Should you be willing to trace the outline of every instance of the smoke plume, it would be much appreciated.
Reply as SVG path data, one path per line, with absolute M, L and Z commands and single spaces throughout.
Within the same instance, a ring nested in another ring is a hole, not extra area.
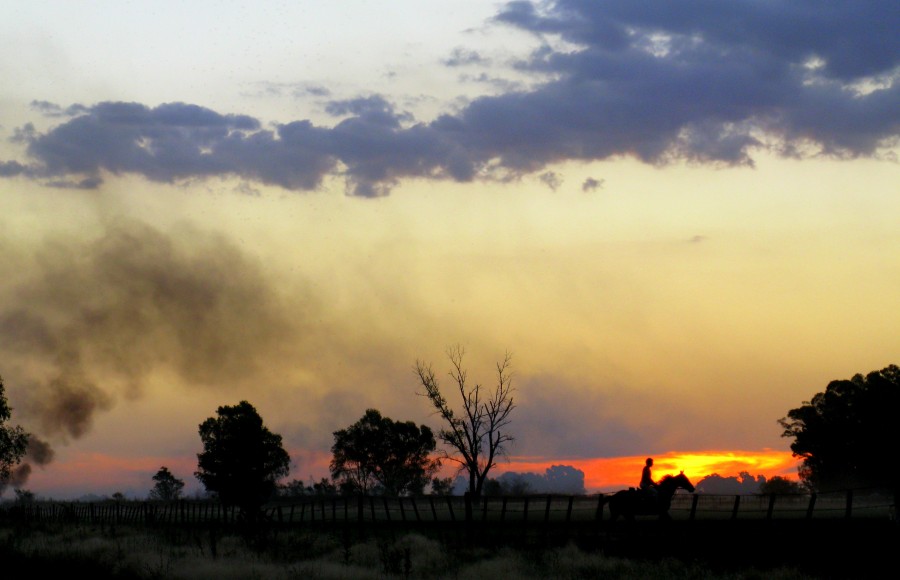
M 112 407 L 118 399 L 140 397 L 152 373 L 164 368 L 186 384 L 228 389 L 266 372 L 295 334 L 290 316 L 259 265 L 222 237 L 190 230 L 167 234 L 142 223 L 123 221 L 109 226 L 98 236 L 88 239 L 45 239 L 35 254 L 28 274 L 16 281 L 11 295 L 0 310 L 0 353 L 17 378 L 17 418 L 34 434 L 26 460 L 9 483 L 20 486 L 26 480 L 32 464 L 40 465 L 52 460 L 52 448 L 39 436 L 63 443 L 89 433 L 96 414 Z

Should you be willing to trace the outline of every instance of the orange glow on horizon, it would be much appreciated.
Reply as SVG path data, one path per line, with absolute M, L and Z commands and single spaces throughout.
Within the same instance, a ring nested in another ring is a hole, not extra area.
M 762 475 L 768 478 L 779 476 L 796 480 L 798 461 L 790 452 L 766 449 L 759 451 L 725 451 L 671 452 L 654 455 L 653 477 L 657 480 L 668 474 L 676 474 L 683 471 L 694 484 L 711 473 L 730 478 L 742 472 L 747 472 L 754 476 Z M 512 457 L 509 463 L 502 464 L 497 468 L 499 473 L 510 472 L 530 472 L 542 474 L 552 465 L 570 465 L 585 472 L 585 486 L 588 492 L 609 491 L 637 485 L 647 456 L 631 456 L 627 457 L 549 460 L 529 457 Z

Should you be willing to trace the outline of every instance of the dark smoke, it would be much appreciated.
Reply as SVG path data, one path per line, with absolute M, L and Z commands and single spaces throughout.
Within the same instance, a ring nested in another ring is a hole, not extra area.
M 40 466 L 46 465 L 53 459 L 54 453 L 50 445 L 46 442 L 34 435 L 30 435 L 24 461 L 14 468 L 7 479 L 0 481 L 0 497 L 8 487 L 21 488 L 27 481 L 33 469 L 32 464 Z
M 190 230 L 167 235 L 145 224 L 127 221 L 116 223 L 91 240 L 57 239 L 44 241 L 36 253 L 30 275 L 14 283 L 12 295 L 0 309 L 0 355 L 17 369 L 19 400 L 17 415 L 30 431 L 62 443 L 89 433 L 96 413 L 111 408 L 120 397 L 140 397 L 151 374 L 160 369 L 175 373 L 185 384 L 228 389 L 273 371 L 295 333 L 290 315 L 263 274 L 262 268 L 222 237 Z M 49 443 L 33 437 L 26 460 L 39 466 L 51 460 L 53 453 Z M 23 463 L 16 475 L 17 481 L 27 479 L 31 466 Z

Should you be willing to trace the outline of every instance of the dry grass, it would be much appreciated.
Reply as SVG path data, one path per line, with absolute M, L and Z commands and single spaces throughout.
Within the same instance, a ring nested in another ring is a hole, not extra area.
M 71 525 L 35 525 L 28 527 L 0 527 L 0 559 L 54 575 L 89 575 L 93 578 L 190 579 L 228 580 L 233 579 L 375 579 L 404 578 L 429 580 L 499 578 L 513 579 L 648 578 L 685 579 L 730 578 L 803 578 L 798 572 L 788 569 L 718 573 L 706 567 L 674 560 L 648 561 L 610 557 L 598 552 L 583 551 L 575 546 L 525 550 L 506 547 L 492 550 L 450 545 L 414 532 L 394 537 L 372 537 L 363 541 L 336 534 L 290 531 L 250 538 L 216 534 L 207 529 L 151 529 L 123 526 L 103 528 Z

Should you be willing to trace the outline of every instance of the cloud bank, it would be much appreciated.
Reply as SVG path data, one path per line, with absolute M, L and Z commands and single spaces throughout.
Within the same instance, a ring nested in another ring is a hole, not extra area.
M 12 139 L 24 147 L 25 160 L 0 160 L 0 176 L 35 179 L 53 187 L 97 188 L 106 174 L 135 174 L 160 182 L 230 176 L 292 190 L 316 190 L 327 176 L 342 175 L 351 194 L 368 197 L 385 195 L 403 179 L 511 179 L 565 161 L 593 161 L 628 156 L 656 165 L 678 160 L 729 165 L 752 165 L 754 150 L 765 149 L 787 156 L 825 155 L 848 158 L 881 155 L 897 144 L 900 133 L 900 12 L 893 1 L 769 2 L 691 0 L 675 4 L 659 0 L 563 0 L 556 2 L 515 1 L 504 4 L 491 22 L 531 33 L 546 42 L 516 67 L 546 80 L 532 88 L 473 99 L 458 110 L 425 122 L 416 120 L 380 95 L 330 102 L 325 109 L 337 119 L 331 127 L 300 120 L 267 126 L 252 116 L 220 113 L 196 104 L 170 103 L 159 105 L 113 102 L 63 107 L 43 101 L 34 103 L 35 110 L 61 123 L 40 132 L 30 124 L 18 129 Z M 442 63 L 446 66 L 490 64 L 488 57 L 459 48 Z

